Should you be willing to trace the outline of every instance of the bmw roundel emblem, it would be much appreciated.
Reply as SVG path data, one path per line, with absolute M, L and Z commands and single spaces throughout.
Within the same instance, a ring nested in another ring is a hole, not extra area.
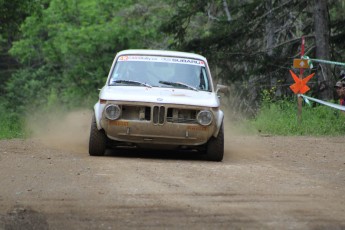
M 163 98 L 157 98 L 157 101 L 163 101 Z

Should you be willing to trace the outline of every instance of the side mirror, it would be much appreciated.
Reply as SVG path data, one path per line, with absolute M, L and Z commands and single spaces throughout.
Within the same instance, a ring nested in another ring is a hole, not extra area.
M 219 93 L 217 92 L 224 93 L 225 94 L 229 92 L 228 86 L 223 85 L 219 84 L 217 84 L 216 91 L 217 95 Z

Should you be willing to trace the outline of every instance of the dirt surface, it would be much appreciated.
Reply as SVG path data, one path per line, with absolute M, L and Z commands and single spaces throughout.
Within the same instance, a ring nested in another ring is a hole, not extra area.
M 51 124 L 38 126 L 35 138 L 24 140 L 0 140 L 0 229 L 345 229 L 345 157 L 343 137 L 289 137 L 267 136 L 243 136 L 232 132 L 231 125 L 226 123 L 226 148 L 224 160 L 220 163 L 203 161 L 202 157 L 183 152 L 113 151 L 108 151 L 105 157 L 90 157 L 87 150 L 90 116 L 89 112 L 84 111 L 70 114 Z

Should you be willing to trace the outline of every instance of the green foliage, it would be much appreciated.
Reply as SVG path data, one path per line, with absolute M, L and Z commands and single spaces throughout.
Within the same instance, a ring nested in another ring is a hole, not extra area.
M 8 50 L 12 47 L 12 42 L 20 38 L 20 27 L 23 22 L 30 14 L 34 14 L 38 11 L 39 7 L 39 1 L 33 1 L 11 0 L 12 1 L 4 0 L 0 0 L 0 82 L 3 84 L 0 84 L 0 96 L 3 96 L 5 94 L 4 83 L 10 78 L 12 73 L 14 73 L 18 65 L 15 59 L 9 55 Z
M 39 6 L 38 1 L 33 1 L 11 0 L 12 1 L 4 0 L 0 0 L 0 34 L 4 34 L 7 39 L 12 40 L 16 35 L 21 24 L 26 17 L 36 11 L 38 6 Z
M 311 107 L 307 105 L 304 105 L 302 111 L 302 121 L 299 125 L 297 114 L 297 102 L 288 100 L 282 100 L 272 103 L 263 105 L 256 118 L 248 122 L 260 132 L 265 134 L 280 135 L 313 135 L 317 136 L 326 135 L 345 135 L 345 114 L 344 114 L 329 107 L 323 106 L 319 106 Z
M 261 99 L 264 107 L 265 106 L 269 106 L 273 101 L 274 94 L 276 89 L 277 88 L 273 87 L 270 89 L 264 89 L 261 94 L 262 99 L 261 97 Z

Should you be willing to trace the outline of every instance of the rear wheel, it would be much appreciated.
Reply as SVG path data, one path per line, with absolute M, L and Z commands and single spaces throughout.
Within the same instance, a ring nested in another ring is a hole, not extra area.
M 89 154 L 92 156 L 102 156 L 104 155 L 106 150 L 106 146 L 107 138 L 103 130 L 98 130 L 97 127 L 95 115 L 94 114 L 92 119 L 91 126 L 89 143 Z
M 222 161 L 224 153 L 224 132 L 223 123 L 222 123 L 217 137 L 210 137 L 212 138 L 208 141 L 206 149 L 206 156 L 208 160 L 213 161 Z

